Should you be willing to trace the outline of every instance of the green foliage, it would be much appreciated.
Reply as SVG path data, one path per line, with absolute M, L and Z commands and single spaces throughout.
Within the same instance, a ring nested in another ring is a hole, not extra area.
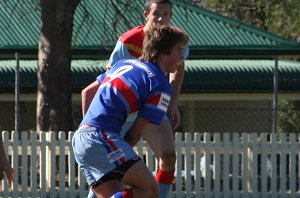
M 300 14 L 299 10 L 300 6 L 300 1 L 298 0 L 258 0 L 204 0 L 207 8 L 231 17 L 244 22 L 277 34 L 291 39 L 300 41 Z
M 291 101 L 283 100 L 279 103 L 278 122 L 278 131 L 281 132 L 300 132 L 300 101 Z
M 300 14 L 299 10 L 300 6 L 300 0 L 202 0 L 205 2 L 206 8 L 220 13 L 226 16 L 228 16 L 265 30 L 290 39 L 300 42 Z M 300 132 L 300 101 L 288 101 L 284 100 L 279 102 L 278 123 L 278 128 L 279 132 Z

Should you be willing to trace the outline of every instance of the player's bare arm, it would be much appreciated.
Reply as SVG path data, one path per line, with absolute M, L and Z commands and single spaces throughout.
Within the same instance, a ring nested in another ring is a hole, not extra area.
M 95 81 L 82 90 L 81 94 L 82 102 L 82 112 L 83 116 L 85 115 L 95 94 L 100 85 L 98 81 L 97 80 Z
M 181 61 L 179 64 L 178 68 L 175 73 L 170 73 L 170 82 L 172 86 L 173 90 L 173 95 L 172 95 L 168 111 L 168 114 L 171 120 L 171 124 L 173 129 L 175 129 L 179 126 L 180 122 L 180 113 L 177 106 L 178 100 L 184 77 L 184 70 L 185 66 L 184 61 Z
M 150 126 L 152 130 L 155 131 L 159 131 L 159 125 L 149 123 L 149 121 L 141 118 L 137 117 L 133 125 L 132 126 L 126 134 L 124 138 L 126 142 L 127 142 L 133 147 L 138 143 L 143 135 L 142 133 L 144 128 L 147 126 L 149 128 Z

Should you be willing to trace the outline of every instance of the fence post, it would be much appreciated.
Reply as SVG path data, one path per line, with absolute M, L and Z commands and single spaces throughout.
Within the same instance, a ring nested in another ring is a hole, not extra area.
M 269 143 L 267 139 L 267 134 L 263 133 L 262 135 L 261 133 L 261 158 L 260 162 L 261 178 L 261 189 L 262 195 L 263 197 L 267 197 L 268 188 L 270 181 L 269 182 L 270 176 L 267 171 L 268 156 L 267 155 L 267 149 L 269 149 Z
M 184 156 L 185 162 L 185 176 L 184 174 L 185 182 L 185 188 L 187 198 L 192 196 L 191 191 L 192 193 L 191 172 L 191 167 L 192 163 L 191 152 L 192 143 L 191 138 L 191 133 L 185 133 L 185 152 Z
M 31 145 L 31 154 L 30 158 L 31 166 L 30 170 L 31 172 L 31 178 L 30 176 L 31 185 L 30 185 L 32 189 L 31 192 L 31 196 L 33 197 L 37 197 L 37 190 L 38 188 L 37 183 L 37 179 L 38 171 L 40 168 L 37 163 L 40 159 L 40 158 L 37 153 L 37 146 L 38 148 L 37 140 L 38 142 L 37 137 L 38 135 L 36 131 L 32 131 L 30 135 Z
M 222 173 L 223 167 L 221 164 L 223 161 L 220 154 L 222 149 L 220 137 L 220 133 L 214 133 L 214 137 L 215 147 L 213 148 L 214 152 L 214 188 L 214 196 L 217 197 L 221 197 L 221 192 L 220 194 L 221 188 L 221 184 L 220 180 Z
M 65 154 L 65 149 L 67 144 L 66 143 L 66 134 L 64 131 L 60 131 L 59 134 L 59 165 L 58 167 L 54 166 L 55 170 L 58 168 L 59 170 L 59 197 L 66 197 L 66 191 L 64 190 L 66 187 L 65 181 L 66 175 L 66 170 L 65 172 L 66 164 L 65 159 L 66 161 Z
M 233 157 L 232 161 L 233 165 L 232 176 L 232 185 L 233 197 L 238 197 L 239 185 L 240 180 L 239 179 L 239 170 L 240 162 L 239 164 L 240 146 L 239 142 L 240 140 L 239 135 L 238 133 L 234 133 L 233 136 L 233 152 L 232 157 Z
M 247 137 L 249 145 L 248 148 L 247 158 L 248 164 L 247 162 L 248 174 L 248 192 L 251 192 L 253 188 L 252 187 L 252 182 L 251 182 L 253 178 L 252 174 L 253 174 L 252 166 L 253 164 L 253 159 L 252 146 L 251 135 L 249 134 L 248 133 Z
M 205 167 L 203 172 L 205 173 L 204 180 L 205 197 L 211 197 L 211 183 L 212 175 L 210 164 L 211 166 L 211 134 L 209 133 L 204 133 L 204 144 L 205 142 L 204 148 L 204 152 L 205 160 L 204 167 Z
M 176 162 L 176 171 L 177 169 L 176 176 L 176 196 L 181 197 L 183 197 L 182 188 L 182 178 L 181 174 L 182 166 L 182 149 L 183 145 L 182 140 L 182 135 L 181 133 L 177 133 L 175 134 L 176 146 L 177 159 Z
M 296 166 L 296 158 L 297 160 L 296 153 L 296 147 L 297 149 L 296 141 L 299 136 L 297 133 L 297 137 L 293 132 L 291 135 L 290 133 L 290 139 L 289 137 L 290 143 L 290 151 L 291 149 L 290 158 L 290 165 L 289 167 L 290 171 L 289 173 L 290 179 L 289 181 L 291 194 L 295 194 L 296 192 L 296 178 L 298 178 L 296 168 L 298 168 L 298 166 Z
M 273 108 L 272 125 L 272 132 L 275 133 L 277 132 L 277 111 L 278 105 L 277 107 L 278 99 L 278 59 L 275 59 L 274 73 L 273 86 Z
M 18 176 L 20 171 L 19 170 L 18 165 L 19 167 L 19 162 L 18 149 L 20 145 L 19 145 L 21 141 L 19 141 L 19 133 L 15 131 L 13 131 L 11 136 L 12 138 L 12 142 L 14 142 L 13 146 L 12 144 L 13 149 L 12 156 L 12 161 L 15 175 L 14 180 L 15 178 L 13 185 L 13 189 L 19 189 L 18 188 L 19 178 Z M 18 191 L 13 190 L 13 197 L 18 197 Z M 17 144 L 15 143 L 16 141 L 17 143 Z
M 242 182 L 242 190 L 244 197 L 248 197 L 249 188 L 248 183 L 249 185 L 249 167 L 248 162 L 249 158 L 248 153 L 248 134 L 246 133 L 242 133 L 242 171 L 241 175 L 243 179 Z
M 74 135 L 74 132 L 69 132 L 68 135 L 69 142 L 68 149 L 69 160 L 68 163 L 69 170 L 68 171 L 69 176 L 68 179 L 70 191 L 70 197 L 75 197 L 76 195 L 75 188 L 75 184 L 74 180 L 75 176 L 75 160 L 72 148 L 72 139 Z
M 15 55 L 16 60 L 15 77 L 15 131 L 18 132 L 19 132 L 19 88 L 20 90 L 19 86 L 20 82 L 19 84 L 20 79 L 19 70 L 19 55 L 17 52 Z
M 277 146 L 277 142 L 276 138 L 277 138 L 275 133 L 272 133 L 271 136 L 271 162 L 272 166 L 271 181 L 271 195 L 272 197 L 276 196 L 277 186 L 277 158 L 276 154 Z
M 47 157 L 49 151 L 47 151 L 47 135 L 44 131 L 40 131 L 42 132 L 39 132 L 40 140 L 41 143 L 40 148 L 40 154 L 39 152 L 40 158 L 40 185 L 39 183 L 41 190 L 41 197 L 44 198 L 46 197 L 47 192 L 49 188 L 48 183 L 46 182 L 48 182 L 46 173 L 47 159 L 48 155 Z
M 50 184 L 51 178 L 51 152 L 49 148 L 50 148 L 50 144 L 47 144 L 49 142 L 51 143 L 50 137 L 50 133 L 49 132 L 45 132 L 46 136 L 46 164 L 45 163 L 46 167 L 45 175 L 46 183 L 46 191 L 48 192 L 51 186 L 51 182 Z
M 230 183 L 229 177 L 230 171 L 229 173 L 230 167 L 230 151 L 229 153 L 230 148 L 228 147 L 232 146 L 230 144 L 230 138 L 229 133 L 224 133 L 223 136 L 223 146 L 224 150 L 223 155 L 223 189 L 224 197 L 226 198 L 230 197 L 229 192 L 230 194 L 230 187 L 229 183 Z
M 6 158 L 8 159 L 9 144 L 7 143 L 9 142 L 8 139 L 8 133 L 9 132 L 5 131 L 1 133 L 0 134 L 2 137 L 3 135 L 2 139 L 3 143 L 3 147 L 5 151 L 6 156 L 7 154 Z M 0 183 L 1 181 L 2 185 L 1 187 L 2 187 L 1 191 L 3 192 L 3 196 L 6 197 L 8 197 L 8 183 L 6 179 L 2 180 L 1 178 Z
M 195 162 L 194 166 L 195 170 L 195 189 L 196 197 L 203 197 L 202 193 L 200 189 L 201 189 L 201 174 L 200 170 L 201 150 L 201 135 L 199 133 L 195 133 L 194 137 L 195 149 Z
M 250 168 L 252 171 L 252 182 L 251 180 L 252 186 L 252 192 L 254 197 L 257 196 L 258 196 L 258 168 L 257 166 L 258 162 L 257 158 L 258 154 L 257 143 L 258 136 L 257 138 L 257 133 L 252 133 L 251 136 L 251 142 L 252 148 L 251 146 L 252 159 L 252 163 L 250 167 Z

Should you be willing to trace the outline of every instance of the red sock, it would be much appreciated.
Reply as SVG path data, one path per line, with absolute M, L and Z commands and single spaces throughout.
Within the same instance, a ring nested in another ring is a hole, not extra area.
M 123 198 L 134 198 L 133 192 L 132 188 L 126 188 L 128 189 L 124 189 L 122 193 L 123 194 Z
M 170 184 L 172 183 L 174 178 L 174 174 L 175 170 L 173 171 L 166 171 L 159 168 L 158 168 L 155 179 L 158 183 L 165 184 Z

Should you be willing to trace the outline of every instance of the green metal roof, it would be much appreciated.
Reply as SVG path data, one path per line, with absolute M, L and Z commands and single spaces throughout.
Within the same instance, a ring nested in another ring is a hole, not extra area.
M 269 92 L 273 92 L 273 69 L 275 64 L 274 60 L 187 60 L 186 67 L 185 78 L 183 84 L 182 93 L 248 93 Z M 73 81 L 72 85 L 74 93 L 80 93 L 83 88 L 93 81 L 99 73 L 105 70 L 106 61 L 84 60 L 73 60 L 72 65 Z M 279 70 L 279 92 L 300 92 L 300 63 L 291 61 L 279 60 L 278 64 Z M 20 65 L 20 91 L 23 93 L 36 93 L 37 87 L 36 61 L 21 60 Z M 0 93 L 14 93 L 15 68 L 16 62 L 11 60 L 6 61 L 2 60 L 0 63 Z
M 191 93 L 202 92 L 210 92 L 215 93 L 226 92 L 230 93 L 245 92 L 253 93 L 262 92 L 273 92 L 273 85 L 275 60 L 199 60 L 197 61 L 186 61 L 186 71 L 185 78 L 183 83 L 182 92 Z M 300 63 L 298 62 L 283 60 L 278 61 L 279 75 L 279 92 L 300 92 Z
M 242 57 L 266 57 L 288 55 L 300 55 L 300 44 L 279 36 L 245 24 L 239 21 L 223 16 L 219 14 L 191 4 L 186 3 L 181 0 L 173 0 L 173 15 L 172 24 L 182 27 L 189 34 L 190 40 L 190 58 L 209 57 L 231 57 L 235 56 Z M 74 21 L 73 37 L 72 42 L 74 56 L 85 58 L 107 58 L 109 55 L 119 35 L 130 28 L 144 23 L 142 13 L 144 6 L 144 0 L 124 0 L 124 4 L 119 4 L 115 8 L 110 1 L 104 0 L 82 0 L 76 10 Z M 11 58 L 16 50 L 22 54 L 30 54 L 36 56 L 37 52 L 40 23 L 40 8 L 38 0 L 25 1 L 15 0 L 0 1 L 0 54 L 2 58 Z M 131 4 L 130 8 L 126 8 L 125 4 Z M 118 13 L 122 13 L 123 19 Z

